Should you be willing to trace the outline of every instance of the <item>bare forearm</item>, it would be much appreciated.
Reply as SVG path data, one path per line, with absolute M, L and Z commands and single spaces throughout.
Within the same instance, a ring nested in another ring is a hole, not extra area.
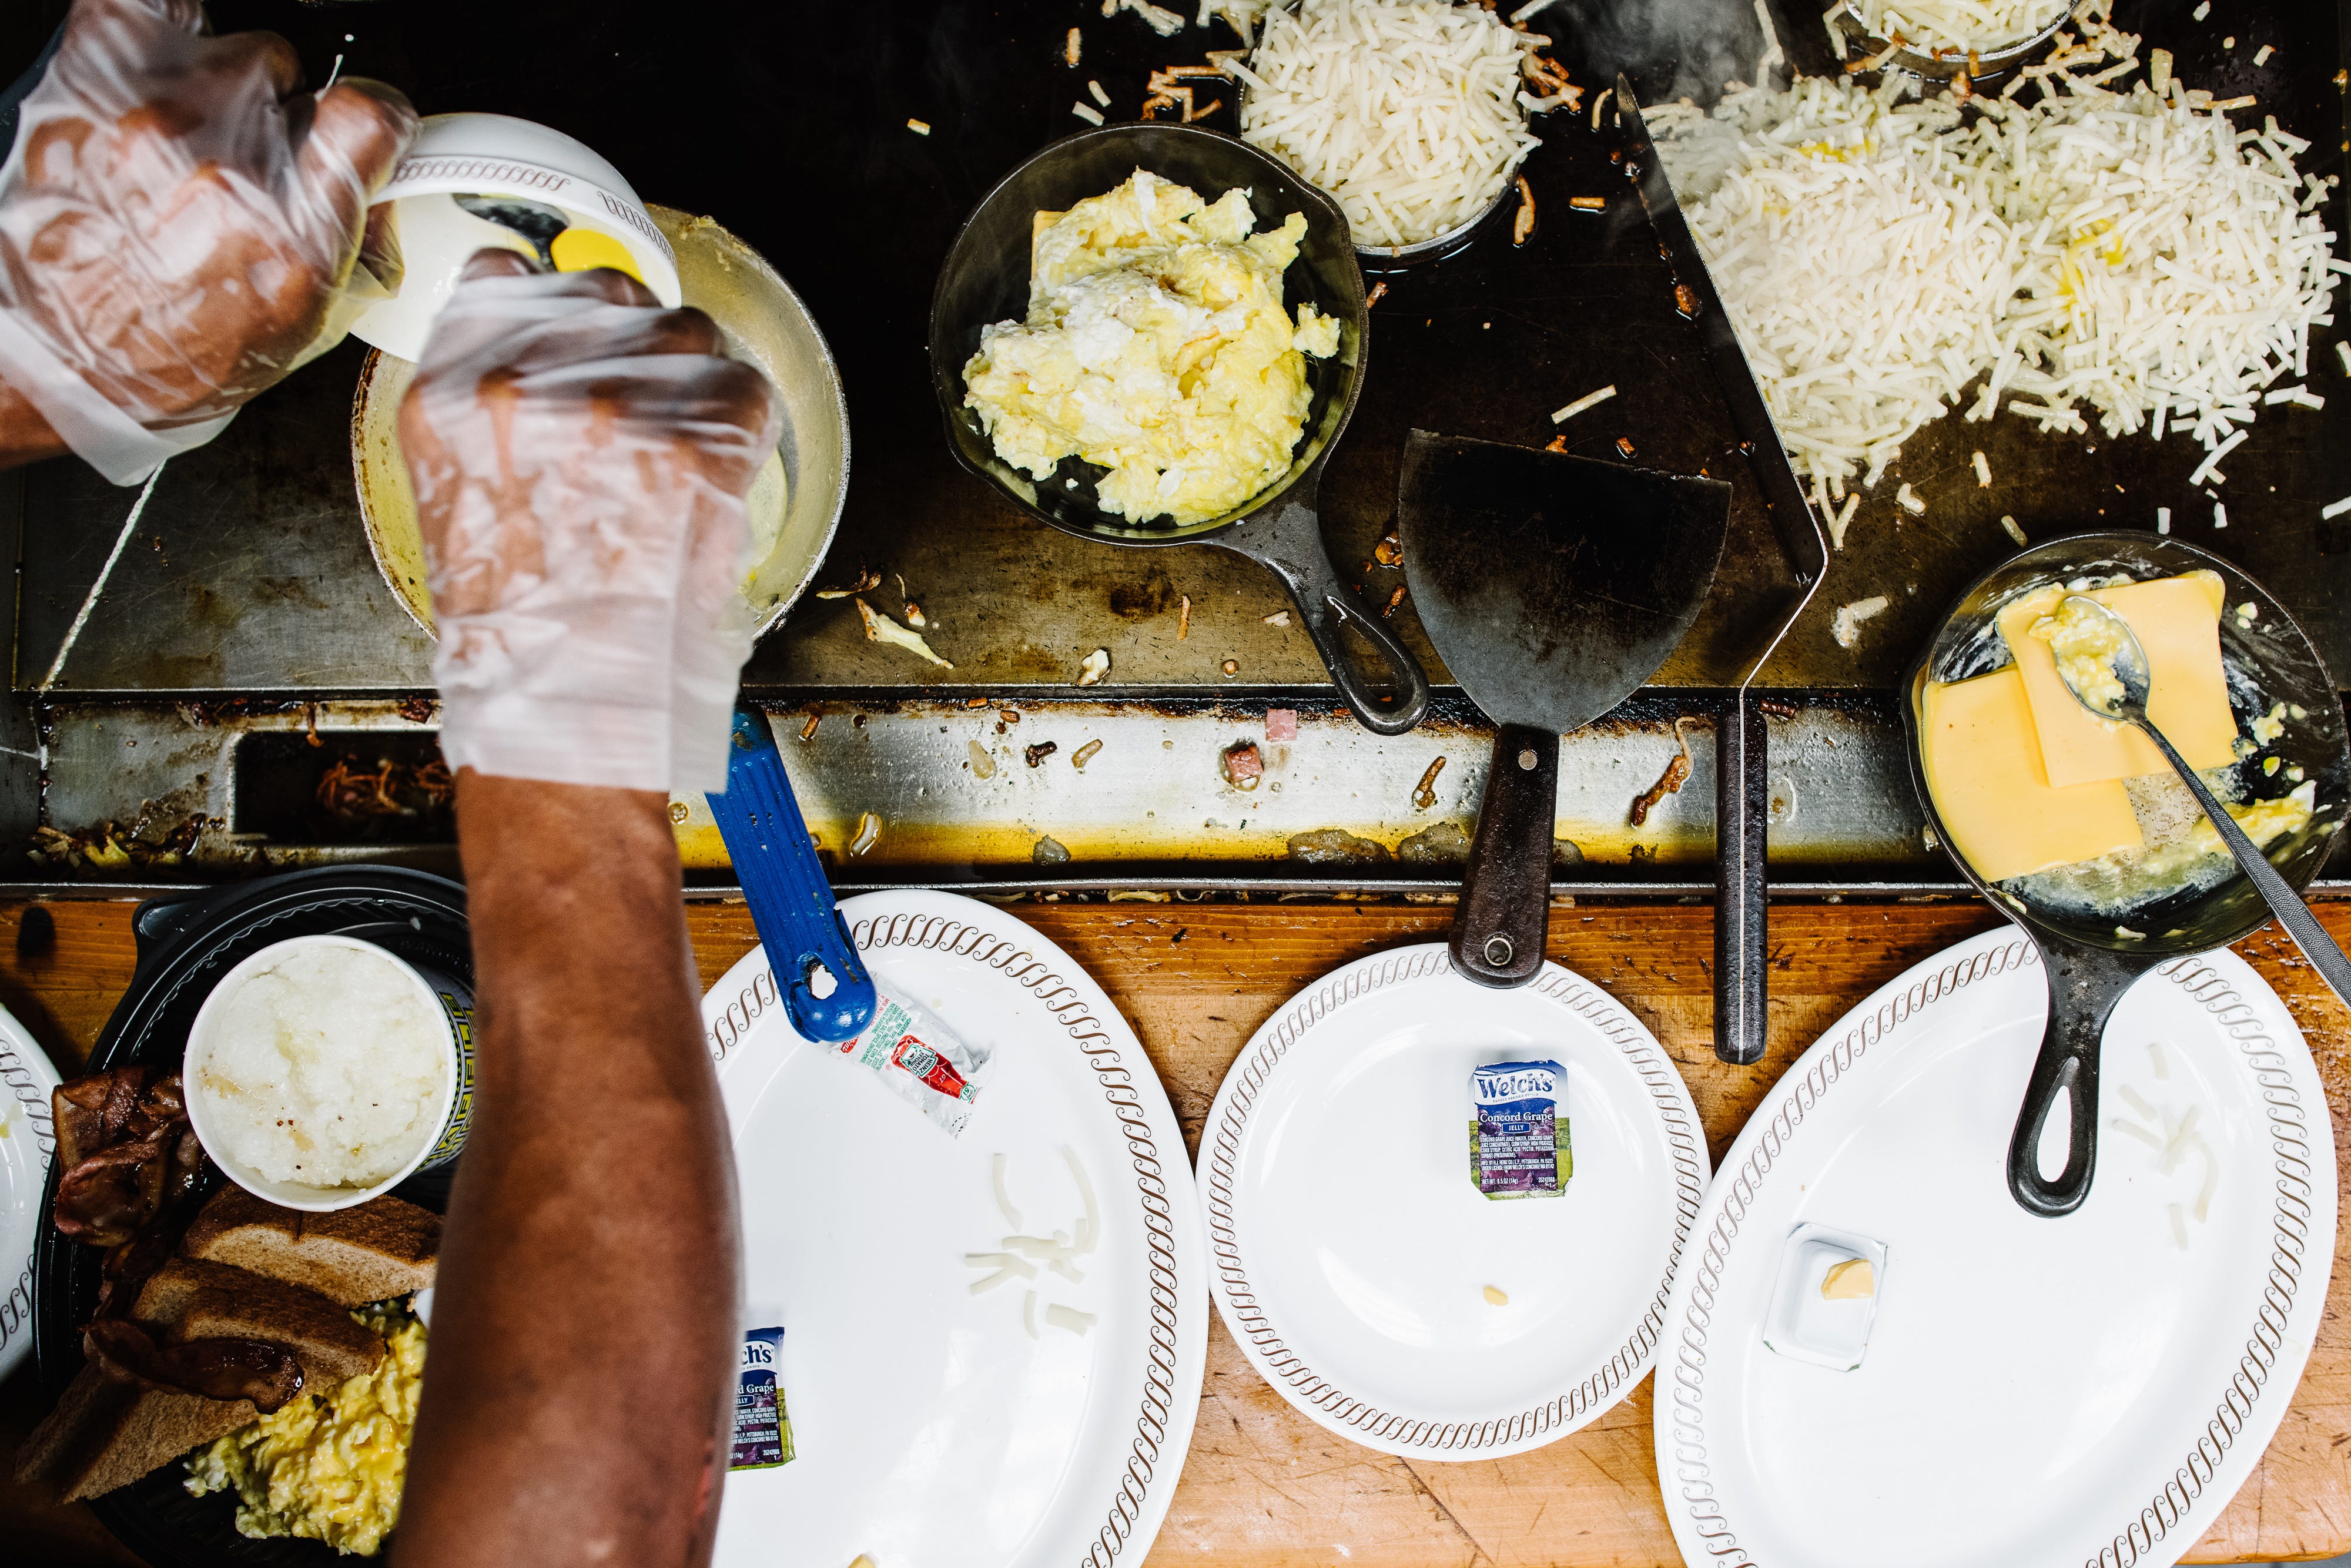
M 65 454 L 67 447 L 31 402 L 5 380 L 0 380 L 0 470 Z
M 736 1218 L 724 1113 L 704 1049 L 673 841 L 662 796 L 482 778 L 468 770 L 458 780 L 459 834 L 468 883 L 482 1030 L 474 1120 L 446 1229 L 425 1391 L 399 1533 L 399 1556 L 413 1564 L 694 1563 L 707 1558 L 724 1464 L 723 1430 L 736 1354 Z

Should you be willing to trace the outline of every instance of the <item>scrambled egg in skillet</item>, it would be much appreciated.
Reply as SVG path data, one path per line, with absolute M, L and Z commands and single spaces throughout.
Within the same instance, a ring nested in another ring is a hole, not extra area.
M 287 1535 L 316 1539 L 344 1552 L 371 1556 L 397 1522 L 410 1440 L 421 1390 L 426 1338 L 425 1325 L 397 1305 L 364 1309 L 352 1315 L 387 1339 L 387 1354 L 375 1372 L 349 1378 L 329 1395 L 307 1394 L 190 1457 L 188 1490 L 196 1496 L 234 1488 L 240 1500 L 235 1521 L 240 1533 L 256 1538 Z
M 1057 215 L 1039 214 L 1028 320 L 991 324 L 965 370 L 967 394 L 1003 460 L 1043 481 L 1071 455 L 1110 470 L 1096 485 L 1102 508 L 1137 523 L 1164 515 L 1182 526 L 1236 510 L 1287 471 L 1311 402 L 1303 356 L 1328 357 L 1339 349 L 1340 322 L 1301 303 L 1294 323 L 1282 304 L 1282 278 L 1307 228 L 1303 214 L 1292 214 L 1280 229 L 1257 235 L 1246 190 L 1233 189 L 1212 205 L 1192 190 L 1139 170 L 1123 185 Z

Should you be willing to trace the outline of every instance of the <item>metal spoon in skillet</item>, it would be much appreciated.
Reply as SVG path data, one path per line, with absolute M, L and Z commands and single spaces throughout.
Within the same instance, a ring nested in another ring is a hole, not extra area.
M 2073 617 L 2085 634 L 2085 649 L 2076 653 L 2059 648 L 2056 669 L 2068 690 L 2082 706 L 2102 717 L 2131 724 L 2154 742 L 2182 782 L 2186 784 L 2238 865 L 2338 998 L 2351 1003 L 2351 960 L 2318 924 L 2305 902 L 2281 875 L 2148 716 L 2150 669 L 2144 648 L 2124 617 L 2085 594 L 2071 594 L 2060 602 L 2059 612 Z

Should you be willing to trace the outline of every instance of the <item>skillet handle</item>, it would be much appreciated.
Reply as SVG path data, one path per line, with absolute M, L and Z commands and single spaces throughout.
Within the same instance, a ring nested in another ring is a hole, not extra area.
M 1523 986 L 1534 978 L 1543 960 L 1556 810 L 1559 735 L 1546 730 L 1507 724 L 1499 727 L 1449 946 L 1453 965 L 1471 981 L 1499 988 Z
M 1743 687 L 1718 722 L 1716 750 L 1717 890 L 1714 967 L 1715 1053 L 1725 1063 L 1745 1065 L 1760 1061 L 1765 1054 L 1768 1025 L 1768 731 L 1763 712 Z
M 1323 542 L 1311 492 L 1304 503 L 1288 497 L 1271 513 L 1249 519 L 1212 542 L 1252 559 L 1272 570 L 1288 590 L 1323 664 L 1358 721 L 1377 735 L 1405 734 L 1419 723 L 1430 699 L 1430 684 L 1413 655 L 1384 619 L 1343 585 Z M 1393 681 L 1403 687 L 1394 704 L 1382 702 L 1343 644 L 1340 628 L 1350 622 L 1374 643 Z M 1319 490 L 1319 474 L 1311 488 Z
M 2042 949 L 2051 996 L 2048 1019 L 2008 1153 L 2008 1185 L 2017 1203 L 2030 1214 L 2056 1218 L 2078 1209 L 2090 1192 L 2096 1159 L 2100 1055 L 2104 1030 L 2115 1007 L 2148 966 L 2148 961 L 2125 962 L 2116 956 L 2089 948 L 2054 955 L 2044 943 Z M 2043 1176 L 2038 1153 L 2044 1127 L 2063 1099 L 2067 1130 L 2065 1164 L 2054 1178 Z

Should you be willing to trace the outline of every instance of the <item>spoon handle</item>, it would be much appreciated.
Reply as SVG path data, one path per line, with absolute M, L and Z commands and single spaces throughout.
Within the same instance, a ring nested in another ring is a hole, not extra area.
M 2288 883 L 2153 723 L 2142 717 L 2137 726 L 2154 741 L 2191 791 L 2241 870 L 2338 998 L 2351 1003 L 2351 960 L 2319 924 L 2310 907 Z

